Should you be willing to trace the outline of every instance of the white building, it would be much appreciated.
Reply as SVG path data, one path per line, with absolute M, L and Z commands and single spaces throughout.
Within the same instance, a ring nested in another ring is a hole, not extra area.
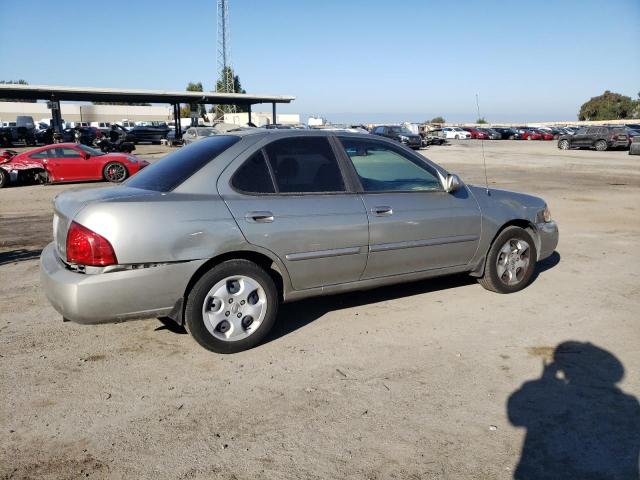
M 252 123 L 259 127 L 273 123 L 272 122 L 272 112 L 252 112 L 251 117 Z M 248 114 L 246 111 L 241 113 L 232 113 L 224 115 L 224 122 L 239 125 L 246 125 L 248 122 Z M 288 125 L 295 125 L 300 124 L 300 114 L 288 114 L 276 113 L 276 123 Z

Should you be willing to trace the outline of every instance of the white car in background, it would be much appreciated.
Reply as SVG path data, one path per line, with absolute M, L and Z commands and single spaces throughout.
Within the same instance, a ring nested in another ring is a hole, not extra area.
M 444 127 L 442 130 L 444 133 L 446 139 L 466 139 L 471 138 L 471 134 L 465 130 L 459 127 Z

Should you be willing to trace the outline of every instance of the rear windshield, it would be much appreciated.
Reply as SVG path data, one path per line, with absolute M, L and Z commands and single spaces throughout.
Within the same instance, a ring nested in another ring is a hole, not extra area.
M 171 191 L 227 149 L 239 141 L 241 137 L 228 135 L 219 135 L 194 143 L 166 156 L 154 164 L 142 170 L 125 184 L 130 187 L 161 192 Z

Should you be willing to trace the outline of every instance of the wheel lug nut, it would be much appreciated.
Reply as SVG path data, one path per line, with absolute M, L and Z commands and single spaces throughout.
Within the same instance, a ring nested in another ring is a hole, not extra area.
M 229 303 L 233 303 L 233 298 L 230 298 L 229 301 Z
M 237 315 L 238 318 L 241 318 L 242 316 L 241 312 L 240 314 L 239 312 Z
M 245 301 L 243 300 L 239 303 L 242 305 L 246 304 L 245 303 Z
M 227 310 L 225 313 L 225 316 L 229 316 L 230 314 L 229 310 L 228 312 Z

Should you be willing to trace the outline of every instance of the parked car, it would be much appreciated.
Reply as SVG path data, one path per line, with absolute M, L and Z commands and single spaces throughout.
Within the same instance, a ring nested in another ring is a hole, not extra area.
M 30 146 L 35 145 L 36 139 L 35 135 L 36 131 L 36 127 L 32 116 L 17 116 L 16 121 L 2 122 L 3 140 L 1 140 L 4 146 L 11 146 L 16 143 L 22 143 L 26 146 Z
M 217 134 L 216 130 L 211 127 L 189 127 L 183 136 L 183 144 L 186 145 L 210 136 Z
M 170 130 L 167 125 L 162 126 L 136 126 L 129 131 L 128 140 L 136 144 L 140 142 L 144 142 L 159 143 L 166 138 Z
M 467 127 L 462 127 L 463 130 L 467 131 L 471 135 L 471 139 L 488 139 L 488 135 L 483 131 L 477 128 Z
M 61 143 L 37 148 L 19 154 L 12 158 L 12 162 L 39 162 L 46 181 L 51 183 L 102 180 L 118 183 L 123 181 L 128 177 L 135 174 L 150 163 L 129 154 L 121 153 L 111 153 L 107 154 L 82 144 L 68 143 Z
M 518 130 L 520 134 L 520 138 L 523 140 L 541 140 L 543 139 L 543 135 L 541 133 L 534 129 L 530 128 L 522 128 Z
M 422 136 L 413 133 L 405 127 L 394 125 L 382 125 L 380 126 L 376 126 L 371 133 L 377 135 L 385 137 L 396 141 L 414 149 L 419 149 L 422 145 Z
M 504 127 L 494 127 L 493 129 L 501 135 L 501 139 L 508 140 L 515 140 L 520 139 L 520 134 L 516 129 Z
M 97 128 L 104 134 L 108 134 L 111 129 L 111 122 L 91 122 L 89 126 Z
M 487 139 L 492 140 L 498 140 L 502 139 L 502 138 L 501 134 L 492 128 L 478 128 L 479 131 L 485 134 Z
M 80 127 L 80 143 L 89 146 L 93 145 L 96 139 L 99 138 L 96 129 L 89 127 Z M 62 142 L 75 142 L 75 138 L 76 128 L 65 128 L 62 132 Z
M 62 192 L 54 200 L 54 241 L 43 250 L 40 263 L 42 288 L 53 306 L 64 318 L 80 323 L 95 323 L 164 315 L 185 326 L 198 343 L 212 351 L 230 353 L 253 347 L 262 341 L 275 323 L 279 304 L 307 297 L 357 290 L 459 272 L 471 273 L 486 289 L 507 294 L 525 288 L 533 278 L 536 262 L 553 254 L 559 235 L 544 200 L 529 195 L 469 185 L 431 161 L 392 140 L 379 136 L 322 131 L 253 129 L 210 137 L 175 151 L 118 187 Z
M 445 134 L 442 129 L 434 129 L 432 130 L 425 130 L 422 135 L 423 141 L 423 146 L 436 145 L 442 145 L 446 143 L 446 138 Z
M 471 138 L 471 134 L 467 131 L 459 127 L 445 127 L 442 129 L 447 139 L 467 139 Z
M 629 139 L 624 126 L 591 126 L 582 128 L 572 135 L 563 135 L 559 137 L 557 146 L 561 149 L 566 150 L 573 148 L 592 148 L 598 151 L 604 151 L 614 148 L 627 148 L 629 145 Z

